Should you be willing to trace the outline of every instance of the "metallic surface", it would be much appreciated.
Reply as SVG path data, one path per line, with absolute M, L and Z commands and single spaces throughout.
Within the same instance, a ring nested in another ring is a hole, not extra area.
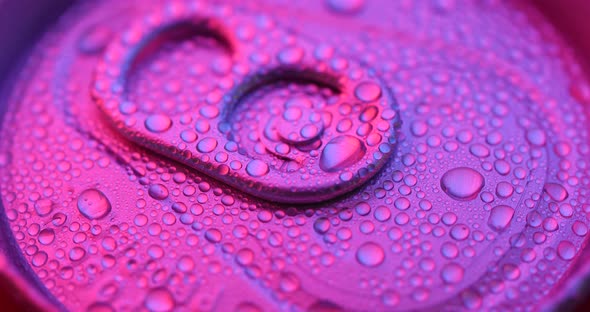
M 245 194 L 211 179 L 224 176 L 208 167 L 192 166 L 189 155 L 170 150 L 179 141 L 136 129 L 136 134 L 150 135 L 141 139 L 126 132 L 132 125 L 148 125 L 145 113 L 134 123 L 131 119 L 115 121 L 103 99 L 121 90 L 96 87 L 91 99 L 85 85 L 110 85 L 130 60 L 113 67 L 127 48 L 111 42 L 118 32 L 133 45 L 140 36 L 128 31 L 129 16 L 145 17 L 163 10 L 173 23 L 184 11 L 183 6 L 150 6 L 85 4 L 63 17 L 53 34 L 45 37 L 14 83 L 28 96 L 12 96 L 12 109 L 21 111 L 4 120 L 2 149 L 11 148 L 10 156 L 2 155 L 2 168 L 11 163 L 10 179 L 3 182 L 2 204 L 9 203 L 4 229 L 5 276 L 27 276 L 19 285 L 45 284 L 38 294 L 21 285 L 41 306 L 54 296 L 69 309 L 143 306 L 148 309 L 198 307 L 205 310 L 225 307 L 275 309 L 396 309 L 421 308 L 440 309 L 552 306 L 565 301 L 578 287 L 575 283 L 585 274 L 583 249 L 586 233 L 586 113 L 580 108 L 589 103 L 588 90 L 578 61 L 535 10 L 525 5 L 506 7 L 489 5 L 490 21 L 473 21 L 455 12 L 452 0 L 414 6 L 402 4 L 413 15 L 370 4 L 357 16 L 328 1 L 335 13 L 325 14 L 326 3 L 300 3 L 299 20 L 286 19 L 294 13 L 284 5 L 255 4 L 235 10 L 221 5 L 205 16 L 220 14 L 223 25 L 236 16 L 265 36 L 288 38 L 280 29 L 297 29 L 291 38 L 242 53 L 247 57 L 258 51 L 278 51 L 294 45 L 312 54 L 313 47 L 325 43 L 369 71 L 394 91 L 384 99 L 397 98 L 403 123 L 397 154 L 367 183 L 331 201 L 300 206 L 295 203 L 312 199 L 289 199 L 286 192 L 277 196 L 227 180 Z M 240 101 L 237 122 L 259 130 L 248 118 L 264 118 L 273 111 L 258 111 L 265 95 L 281 88 L 322 102 L 297 82 L 294 87 L 275 85 Z M 200 62 L 190 44 L 174 55 L 174 44 L 170 55 L 159 49 L 138 69 L 149 68 L 149 59 L 176 58 L 163 68 Z M 453 30 L 459 20 L 489 42 L 427 30 L 428 23 Z M 187 123 L 200 134 L 194 140 L 188 135 L 191 150 L 197 152 L 207 126 Z M 208 176 L 139 148 L 132 141 L 194 167 Z M 238 70 L 220 85 L 240 84 L 250 71 Z M 382 17 L 401 16 L 393 34 Z M 542 29 L 543 38 L 525 36 L 527 29 Z M 483 24 L 506 36 L 488 36 Z M 259 197 L 293 203 L 287 206 L 266 201 Z M 426 16 L 433 19 L 425 25 L 412 23 Z M 368 125 L 360 109 L 353 116 Z M 148 88 L 136 94 L 143 96 L 159 88 Z M 115 280 L 116 295 L 106 292 Z M 212 154 L 204 163 L 225 157 Z M 261 11 L 272 12 L 274 17 L 260 17 Z M 462 9 L 481 14 L 474 5 Z M 144 19 L 160 26 L 158 17 Z M 353 87 L 343 93 L 354 99 Z M 582 51 L 586 43 L 582 39 L 576 44 Z M 200 117 L 218 116 L 207 110 Z M 445 26 L 445 16 L 456 24 Z M 169 113 L 168 103 L 158 113 Z M 196 33 L 205 42 L 212 37 Z M 255 143 L 250 151 L 261 155 Z M 256 178 L 243 175 L 235 180 Z M 164 256 L 163 249 L 175 251 Z

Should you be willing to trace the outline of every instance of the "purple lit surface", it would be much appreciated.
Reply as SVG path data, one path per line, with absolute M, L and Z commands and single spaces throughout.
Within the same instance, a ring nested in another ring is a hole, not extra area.
M 2 241 L 15 250 L 1 252 L 0 267 L 11 261 L 19 263 L 31 301 L 48 309 L 79 311 L 382 311 L 539 310 L 557 303 L 580 268 L 588 232 L 590 168 L 586 106 L 590 104 L 590 89 L 574 53 L 537 9 L 523 2 L 475 1 L 306 0 L 302 1 L 104 1 L 83 1 L 68 10 L 42 37 L 9 84 L 9 96 L 0 100 L 7 108 L 0 131 L 0 191 L 6 228 Z

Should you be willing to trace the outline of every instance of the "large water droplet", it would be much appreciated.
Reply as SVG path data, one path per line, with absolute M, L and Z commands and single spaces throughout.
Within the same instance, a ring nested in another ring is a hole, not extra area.
M 554 200 L 560 202 L 566 199 L 569 195 L 567 191 L 562 185 L 555 183 L 546 183 L 544 186 L 544 191 Z
M 345 169 L 359 161 L 366 153 L 366 148 L 363 142 L 357 138 L 349 135 L 344 135 L 332 139 L 323 149 L 320 159 L 320 168 L 327 172 L 336 172 Z
M 441 177 L 441 189 L 452 198 L 459 200 L 470 200 L 475 198 L 484 186 L 485 182 L 483 177 L 480 173 L 473 169 L 465 167 L 458 167 L 460 168 L 455 168 L 448 171 Z
M 80 194 L 78 198 L 77 205 L 78 209 L 82 215 L 89 219 L 99 219 L 105 217 L 111 210 L 111 204 L 107 197 L 100 191 L 95 189 L 87 189 Z

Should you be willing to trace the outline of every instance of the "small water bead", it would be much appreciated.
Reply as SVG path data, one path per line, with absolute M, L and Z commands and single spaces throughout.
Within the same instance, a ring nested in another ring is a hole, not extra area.
M 197 144 L 197 150 L 202 153 L 208 153 L 214 151 L 218 144 L 218 142 L 215 138 L 208 137 L 203 139 Z
M 78 48 L 82 53 L 89 54 L 94 54 L 102 51 L 110 41 L 113 34 L 112 30 L 107 27 L 103 25 L 93 25 L 83 32 L 78 42 Z
M 42 230 L 41 230 L 38 236 L 38 241 L 43 245 L 48 245 L 52 243 L 54 241 L 55 237 L 55 233 L 53 229 L 44 229 Z
M 367 242 L 360 246 L 356 253 L 356 258 L 359 263 L 365 266 L 369 267 L 373 267 L 378 266 L 383 263 L 385 257 L 385 253 L 382 247 L 375 243 L 371 242 Z
M 297 291 L 300 287 L 301 283 L 298 277 L 293 273 L 287 272 L 289 273 L 282 273 L 280 278 L 279 285 L 280 288 L 283 292 L 290 293 Z
M 377 221 L 384 222 L 390 219 L 391 217 L 391 212 L 389 208 L 385 206 L 380 206 L 375 209 L 374 216 Z
M 149 196 L 157 200 L 163 200 L 169 197 L 169 192 L 166 186 L 162 184 L 151 184 L 148 189 L 148 192 Z
M 458 167 L 460 168 L 455 168 L 448 171 L 442 176 L 440 184 L 443 191 L 452 198 L 458 200 L 471 200 L 476 197 L 484 186 L 485 182 L 483 177 L 480 173 L 473 169 L 465 167 Z
M 504 230 L 510 223 L 513 217 L 515 211 L 512 207 L 505 205 L 499 205 L 494 207 L 493 207 L 490 213 L 488 220 L 488 226 L 495 231 L 500 232 Z
M 326 0 L 328 7 L 334 11 L 338 13 L 345 14 L 351 14 L 359 12 L 364 7 L 366 0 Z
M 413 121 L 410 126 L 410 129 L 413 135 L 417 137 L 421 137 L 425 135 L 426 134 L 428 130 L 428 126 L 425 121 L 418 120 L 417 121 Z
M 365 202 L 361 202 L 355 206 L 355 210 L 359 215 L 364 216 L 368 214 L 371 210 L 371 208 L 369 204 Z
M 531 129 L 526 132 L 526 138 L 528 142 L 532 145 L 537 146 L 544 146 L 546 143 L 546 135 L 544 131 L 540 129 Z
M 210 229 L 205 232 L 205 237 L 209 242 L 214 243 L 219 243 L 222 239 L 222 232 L 217 229 Z
M 144 302 L 144 306 L 151 312 L 166 312 L 174 310 L 176 306 L 176 302 L 172 294 L 168 289 L 163 287 L 159 287 L 150 290 L 147 294 Z
M 470 230 L 468 226 L 464 224 L 458 224 L 456 225 L 455 225 L 451 228 L 450 235 L 453 239 L 461 241 L 467 239 L 470 233 Z
M 470 146 L 470 150 L 471 154 L 477 157 L 482 158 L 488 157 L 490 155 L 490 151 L 489 150 L 485 145 L 481 144 L 474 144 Z
M 499 182 L 496 187 L 496 195 L 501 198 L 506 198 L 511 197 L 514 191 L 514 187 L 510 183 L 506 182 Z
M 294 64 L 299 62 L 303 59 L 304 55 L 304 51 L 302 48 L 298 47 L 292 47 L 285 49 L 280 52 L 279 53 L 277 57 L 280 62 L 284 64 Z
M 145 121 L 145 125 L 146 129 L 150 131 L 155 133 L 159 133 L 164 132 L 170 129 L 172 125 L 172 120 L 166 115 L 160 114 L 156 114 L 154 115 L 150 115 Z
M 445 257 L 449 259 L 453 259 L 457 257 L 459 253 L 459 250 L 456 244 L 451 242 L 446 242 L 441 245 L 441 254 Z
M 577 235 L 581 237 L 586 236 L 588 232 L 588 228 L 586 224 L 582 222 L 578 221 L 576 221 L 572 226 L 572 231 Z
M 445 283 L 450 284 L 454 284 L 458 283 L 462 281 L 464 277 L 464 269 L 461 265 L 454 263 L 449 263 L 442 268 L 441 273 L 441 278 Z
M 400 301 L 400 296 L 397 292 L 393 291 L 385 291 L 382 297 L 382 299 L 383 303 L 387 306 L 393 307 L 398 305 Z M 323 309 L 322 312 L 325 312 Z
M 314 222 L 314 230 L 319 234 L 325 234 L 329 230 L 331 226 L 330 221 L 326 218 L 323 217 L 318 219 Z
M 476 291 L 471 289 L 469 289 L 461 293 L 461 298 L 465 307 L 469 309 L 478 309 L 481 307 L 483 300 L 482 296 Z
M 364 102 L 371 102 L 376 100 L 380 98 L 382 94 L 382 89 L 378 84 L 371 82 L 361 82 L 356 88 L 354 92 L 356 97 L 360 100 Z
M 35 210 L 39 216 L 45 216 L 51 213 L 53 209 L 53 202 L 49 200 L 45 199 L 40 199 L 35 202 L 34 206 Z
M 87 189 L 80 194 L 77 201 L 77 207 L 80 213 L 85 217 L 91 220 L 96 219 L 100 219 L 106 216 L 111 210 L 111 204 L 107 197 L 100 191 L 96 189 Z
M 69 257 L 71 261 L 78 261 L 82 259 L 86 254 L 86 251 L 83 249 L 79 247 L 75 247 L 71 249 L 69 253 Z
M 335 172 L 346 169 L 355 164 L 361 159 L 363 158 L 366 152 L 366 147 L 363 142 L 356 137 L 348 135 L 344 135 L 331 139 L 326 145 L 322 151 L 320 159 L 320 168 L 327 172 Z
M 559 243 L 557 248 L 557 252 L 560 258 L 567 261 L 571 260 L 575 257 L 576 253 L 576 248 L 572 242 L 563 240 Z
M 264 161 L 260 160 L 251 160 L 246 167 L 246 170 L 249 175 L 253 177 L 260 177 L 266 175 L 269 171 L 269 166 Z

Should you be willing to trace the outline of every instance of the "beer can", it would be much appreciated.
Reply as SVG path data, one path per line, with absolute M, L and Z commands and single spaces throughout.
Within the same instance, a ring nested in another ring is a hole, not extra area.
M 57 20 L 23 43 L 11 71 L 3 80 L 0 140 L 1 258 L 2 287 L 19 310 L 63 311 L 528 311 L 569 309 L 574 299 L 583 297 L 587 266 L 589 167 L 588 109 L 590 90 L 584 71 L 585 61 L 533 2 L 426 0 L 422 1 L 354 0 L 248 1 L 212 0 L 80 1 L 69 6 Z M 12 17 L 13 25 L 25 25 L 30 21 Z

